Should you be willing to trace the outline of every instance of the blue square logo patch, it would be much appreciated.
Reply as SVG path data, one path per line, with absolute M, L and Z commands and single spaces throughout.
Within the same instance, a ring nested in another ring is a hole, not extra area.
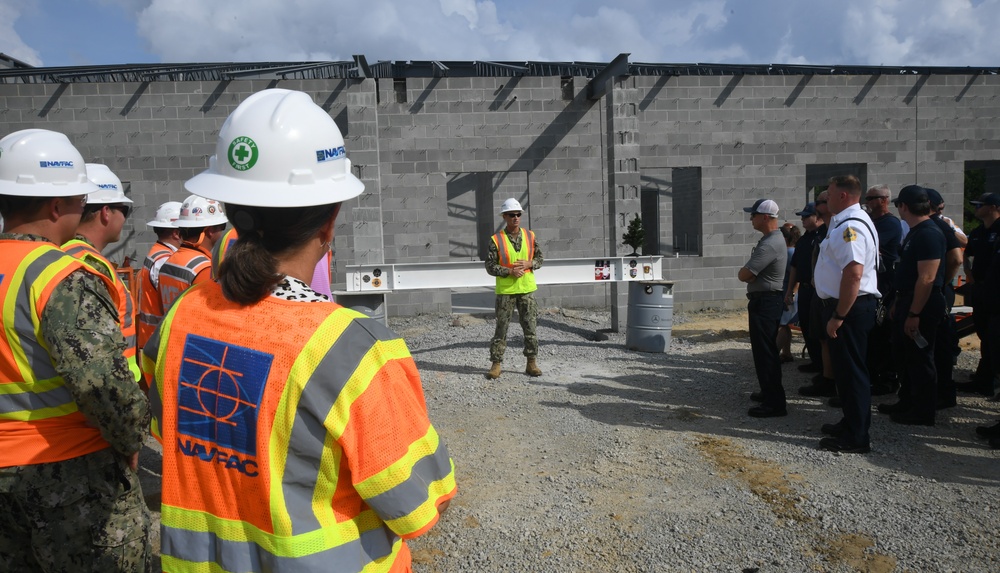
M 249 455 L 256 455 L 256 434 L 260 403 L 273 358 L 270 354 L 190 334 L 185 340 L 178 386 L 178 433 L 202 440 Z

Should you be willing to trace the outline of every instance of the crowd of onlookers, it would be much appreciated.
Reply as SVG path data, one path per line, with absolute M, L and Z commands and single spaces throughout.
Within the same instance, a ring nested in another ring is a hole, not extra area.
M 986 193 L 972 203 L 980 225 L 968 235 L 943 213 L 945 201 L 937 190 L 914 185 L 905 186 L 894 196 L 886 185 L 875 185 L 863 192 L 859 181 L 853 176 L 832 177 L 829 187 L 797 213 L 802 231 L 793 223 L 778 224 L 778 205 L 766 198 L 745 209 L 753 226 L 762 236 L 738 277 L 748 285 L 750 338 L 760 390 L 750 397 L 759 404 L 748 410 L 752 417 L 786 416 L 787 412 L 780 365 L 793 360 L 791 325 L 798 323 L 808 360 L 796 369 L 813 375 L 808 384 L 797 389 L 800 395 L 825 398 L 844 413 L 840 421 L 823 425 L 824 438 L 819 447 L 833 451 L 862 453 L 870 450 L 871 395 L 897 394 L 897 402 L 879 404 L 875 410 L 899 424 L 934 426 L 937 412 L 955 406 L 958 392 L 994 395 L 994 380 L 1000 369 L 1000 299 L 992 293 L 1000 282 L 1000 257 L 994 256 L 1000 244 L 1000 194 Z M 953 369 L 960 351 L 953 309 L 957 292 L 972 309 L 976 333 L 980 339 L 981 359 L 971 381 L 955 382 Z M 1000 425 L 978 427 L 975 432 L 1000 449 Z M 964 284 L 956 288 L 964 269 Z

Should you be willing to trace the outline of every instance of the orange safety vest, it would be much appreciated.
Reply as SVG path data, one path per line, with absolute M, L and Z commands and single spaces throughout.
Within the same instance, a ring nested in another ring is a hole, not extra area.
M 119 325 L 126 344 L 124 355 L 135 380 L 140 381 L 141 373 L 137 363 L 136 353 L 137 347 L 135 319 L 136 315 L 133 298 L 125 284 L 117 275 L 117 268 L 108 260 L 92 245 L 85 241 L 78 239 L 73 239 L 62 245 L 62 249 L 68 254 L 101 273 L 101 268 L 93 266 L 94 263 L 98 264 L 110 274 L 114 287 L 117 292 Z
M 46 344 L 38 338 L 42 315 L 53 290 L 71 273 L 81 269 L 100 277 L 107 286 L 112 299 L 117 304 L 117 291 L 109 278 L 88 267 L 50 243 L 0 239 L 0 302 L 3 306 L 3 335 L 0 339 L 0 468 L 63 461 L 110 447 L 97 428 L 92 426 L 80 412 L 62 377 L 54 368 Z
M 137 336 L 137 345 L 139 349 L 143 347 L 161 321 L 164 314 L 163 304 L 157 285 L 153 284 L 150 273 L 156 262 L 166 258 L 174 253 L 175 249 L 170 245 L 157 241 L 151 248 L 144 261 L 142 270 L 140 272 L 140 288 L 139 292 L 140 302 L 139 306 Z
M 331 302 L 302 303 L 269 297 L 246 308 L 225 299 L 218 283 L 212 282 L 190 289 L 173 306 L 143 352 L 143 370 L 154 375 L 150 393 L 153 435 L 163 443 L 161 552 L 164 571 L 187 572 L 215 570 L 289 572 L 318 571 L 360 572 L 409 571 L 410 554 L 402 539 L 416 537 L 431 528 L 440 516 L 436 507 L 456 494 L 454 465 L 429 419 L 417 369 L 404 341 L 375 320 Z
M 531 231 L 521 228 L 521 247 L 520 251 L 515 251 L 509 238 L 503 229 L 491 237 L 498 250 L 498 262 L 502 267 L 513 268 L 514 262 L 522 260 L 534 260 L 535 234 Z M 497 276 L 495 293 L 508 295 L 534 292 L 537 288 L 533 270 L 529 269 L 519 278 L 512 275 L 505 277 Z
M 177 251 L 173 253 L 161 267 L 158 287 L 164 310 L 168 311 L 178 297 L 193 285 L 210 280 L 211 254 L 200 246 L 185 241 Z

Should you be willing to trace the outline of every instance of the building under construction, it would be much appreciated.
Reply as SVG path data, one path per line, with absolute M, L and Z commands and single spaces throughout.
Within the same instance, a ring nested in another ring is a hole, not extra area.
M 66 133 L 89 162 L 105 163 L 121 178 L 137 208 L 123 239 L 109 254 L 114 261 L 141 259 L 155 238 L 145 225 L 161 202 L 186 198 L 183 182 L 208 166 L 222 122 L 247 95 L 273 86 L 304 91 L 332 115 L 344 134 L 348 155 L 367 190 L 338 218 L 335 279 L 342 289 L 347 265 L 481 261 L 490 235 L 500 228 L 499 203 L 513 196 L 524 205 L 524 226 L 535 231 L 546 259 L 621 257 L 632 251 L 621 242 L 630 221 L 639 213 L 645 230 L 644 255 L 661 255 L 664 278 L 674 281 L 674 304 L 684 310 L 745 304 L 745 286 L 735 278 L 758 237 L 741 209 L 761 197 L 773 198 L 781 207 L 780 220 L 798 221 L 794 214 L 832 174 L 856 174 L 865 186 L 883 182 L 894 190 L 915 182 L 941 191 L 949 217 L 962 220 L 964 175 L 971 170 L 985 170 L 987 190 L 1000 192 L 1000 68 L 672 64 L 630 63 L 625 53 L 609 63 L 430 61 L 368 63 L 362 55 L 346 62 L 158 64 L 36 68 L 0 54 L 0 135 L 35 126 Z M 537 295 L 541 306 L 625 308 L 627 289 L 614 283 L 541 286 Z M 428 288 L 391 294 L 390 314 L 451 311 L 452 290 Z

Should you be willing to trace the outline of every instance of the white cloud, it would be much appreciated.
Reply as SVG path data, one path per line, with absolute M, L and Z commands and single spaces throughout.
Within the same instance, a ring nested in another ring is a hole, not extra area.
M 994 30 L 1000 19 L 1000 1 L 987 0 L 975 5 L 967 0 L 914 0 L 907 2 L 880 0 L 874 2 L 853 2 L 847 11 L 843 37 L 848 48 L 846 52 L 855 56 L 861 63 L 873 65 L 982 66 L 996 66 L 1000 45 L 1000 38 Z
M 0 0 L 0 52 L 34 66 L 42 65 L 42 59 L 39 53 L 23 41 L 14 26 L 21 15 L 20 7 L 24 7 L 26 3 L 22 1 L 12 0 Z
M 796 0 L 753 0 L 577 0 L 541 3 L 534 0 L 303 0 L 243 0 L 233 3 L 199 0 L 73 0 L 89 6 L 113 6 L 129 15 L 136 26 L 130 46 L 146 44 L 151 55 L 166 62 L 349 60 L 353 54 L 364 54 L 370 62 L 382 60 L 608 61 L 626 51 L 633 62 L 762 64 L 767 63 L 822 64 L 997 66 L 1000 38 L 992 29 L 1000 19 L 1000 0 Z M 44 37 L 45 25 L 63 12 L 52 8 L 64 0 L 0 0 L 0 51 L 37 65 L 43 58 L 64 62 L 121 63 L 134 60 L 126 49 L 98 54 L 79 42 L 59 44 Z M 128 37 L 130 30 L 117 30 L 107 38 Z M 118 62 L 101 61 L 109 53 L 122 57 Z

